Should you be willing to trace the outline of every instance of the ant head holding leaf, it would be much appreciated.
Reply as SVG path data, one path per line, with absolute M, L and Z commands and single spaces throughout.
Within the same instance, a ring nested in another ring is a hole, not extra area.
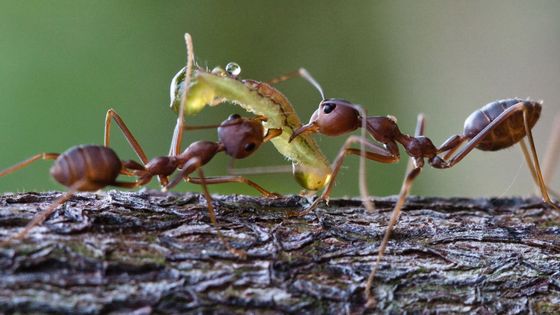
M 224 147 L 225 152 L 229 155 L 237 159 L 241 159 L 250 155 L 257 150 L 264 140 L 264 128 L 262 124 L 263 119 L 260 117 L 256 117 L 252 119 L 244 118 L 237 114 L 234 114 L 229 116 L 226 120 L 221 123 L 218 129 L 218 134 L 220 141 Z
M 289 140 L 290 142 L 301 134 L 308 133 L 314 133 L 318 132 L 325 135 L 331 136 L 335 136 L 350 132 L 359 128 L 363 122 L 363 117 L 359 114 L 364 111 L 361 107 L 343 99 L 325 98 L 324 93 L 320 85 L 304 68 L 300 68 L 298 74 L 316 88 L 320 94 L 322 99 L 317 110 L 313 114 L 310 119 L 309 123 L 301 127 L 294 131 Z
M 295 130 L 290 139 L 291 141 L 298 136 L 309 131 L 313 133 L 318 132 L 325 135 L 332 136 L 336 136 L 350 132 L 357 129 L 361 126 L 361 117 L 355 105 L 348 101 L 341 99 L 324 99 L 319 105 L 319 107 L 313 114 L 310 119 L 309 123 Z

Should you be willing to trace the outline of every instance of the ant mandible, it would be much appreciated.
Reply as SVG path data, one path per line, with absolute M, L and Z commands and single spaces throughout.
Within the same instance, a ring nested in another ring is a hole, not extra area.
M 378 253 L 375 264 L 368 278 L 365 291 L 366 298 L 371 305 L 375 303 L 371 291 L 372 284 L 380 261 L 384 254 L 391 232 L 399 217 L 402 208 L 414 180 L 419 174 L 426 160 L 434 168 L 444 169 L 453 167 L 475 148 L 485 151 L 497 151 L 519 143 L 531 173 L 540 190 L 544 201 L 556 210 L 560 209 L 549 197 L 548 189 L 543 178 L 531 131 L 540 116 L 542 102 L 513 98 L 492 102 L 475 111 L 466 119 L 463 133 L 449 137 L 441 146 L 436 147 L 429 138 L 424 136 L 424 117 L 419 115 L 415 136 L 404 135 L 399 129 L 395 118 L 391 116 L 367 116 L 365 125 L 356 105 L 341 99 L 324 99 L 312 116 L 309 123 L 294 132 L 292 139 L 304 133 L 319 133 L 331 136 L 341 135 L 362 127 L 377 141 L 384 146 L 371 142 L 364 137 L 352 136 L 347 139 L 333 163 L 333 176 L 323 193 L 305 212 L 312 210 L 323 200 L 328 199 L 336 176 L 347 154 L 357 154 L 369 159 L 383 163 L 394 163 L 400 160 L 398 144 L 402 145 L 413 162 L 413 167 L 408 170 L 404 180 Z M 354 143 L 358 143 L 367 148 L 366 153 L 349 147 Z M 524 140 L 526 136 L 529 141 L 530 154 Z
M 107 113 L 105 124 L 105 146 L 94 145 L 76 146 L 62 153 L 40 153 L 0 172 L 0 177 L 7 175 L 21 169 L 38 160 L 55 160 L 50 172 L 55 180 L 68 188 L 68 191 L 58 198 L 48 207 L 34 217 L 23 230 L 1 242 L 0 246 L 6 245 L 12 240 L 25 238 L 31 229 L 45 221 L 56 209 L 78 191 L 95 191 L 108 186 L 133 188 L 145 185 L 155 176 L 159 176 L 160 183 L 164 189 L 172 188 L 183 179 L 202 185 L 208 208 L 211 221 L 217 230 L 218 235 L 228 250 L 241 257 L 245 256 L 244 251 L 232 248 L 219 230 L 211 198 L 206 185 L 219 183 L 238 182 L 250 185 L 266 196 L 276 196 L 257 184 L 241 176 L 232 176 L 205 178 L 201 167 L 207 163 L 219 152 L 224 152 L 234 158 L 239 159 L 249 156 L 262 144 L 279 135 L 280 131 L 276 129 L 269 129 L 265 135 L 262 123 L 266 118 L 259 116 L 250 119 L 232 115 L 218 126 L 219 142 L 203 141 L 194 142 L 181 153 L 177 155 L 162 156 L 148 160 L 143 150 L 122 119 L 114 110 L 110 109 Z M 113 150 L 108 147 L 110 140 L 110 124 L 112 118 L 123 132 L 127 140 L 144 164 L 133 161 L 121 161 Z M 135 182 L 126 182 L 118 181 L 117 176 L 122 175 L 138 177 Z M 183 127 L 173 135 L 172 146 L 180 143 Z M 187 50 L 193 50 L 190 36 L 186 35 Z M 180 173 L 169 183 L 168 178 L 176 169 Z M 188 177 L 197 169 L 201 178 Z

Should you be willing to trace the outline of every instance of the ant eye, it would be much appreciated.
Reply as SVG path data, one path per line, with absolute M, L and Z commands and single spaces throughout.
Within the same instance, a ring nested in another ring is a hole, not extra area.
M 249 143 L 245 145 L 244 148 L 245 150 L 249 152 L 254 150 L 256 146 L 255 143 Z
M 324 104 L 323 109 L 323 111 L 325 114 L 329 114 L 331 112 L 336 108 L 336 104 L 330 103 L 326 103 L 328 104 Z
M 241 118 L 242 117 L 238 114 L 233 114 L 229 116 L 228 119 L 229 120 L 233 120 Z

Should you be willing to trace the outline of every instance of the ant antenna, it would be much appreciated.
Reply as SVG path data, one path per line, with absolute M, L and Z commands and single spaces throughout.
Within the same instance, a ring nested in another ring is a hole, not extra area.
M 321 95 L 322 100 L 326 99 L 325 98 L 324 93 L 320 85 L 310 74 L 305 68 L 300 68 L 298 71 L 301 77 L 303 78 L 315 87 Z

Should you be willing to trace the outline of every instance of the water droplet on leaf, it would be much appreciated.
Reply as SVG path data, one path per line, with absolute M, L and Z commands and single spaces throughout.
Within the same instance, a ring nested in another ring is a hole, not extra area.
M 231 62 L 227 64 L 225 68 L 226 71 L 231 77 L 236 78 L 241 72 L 241 68 L 238 64 L 234 62 Z

